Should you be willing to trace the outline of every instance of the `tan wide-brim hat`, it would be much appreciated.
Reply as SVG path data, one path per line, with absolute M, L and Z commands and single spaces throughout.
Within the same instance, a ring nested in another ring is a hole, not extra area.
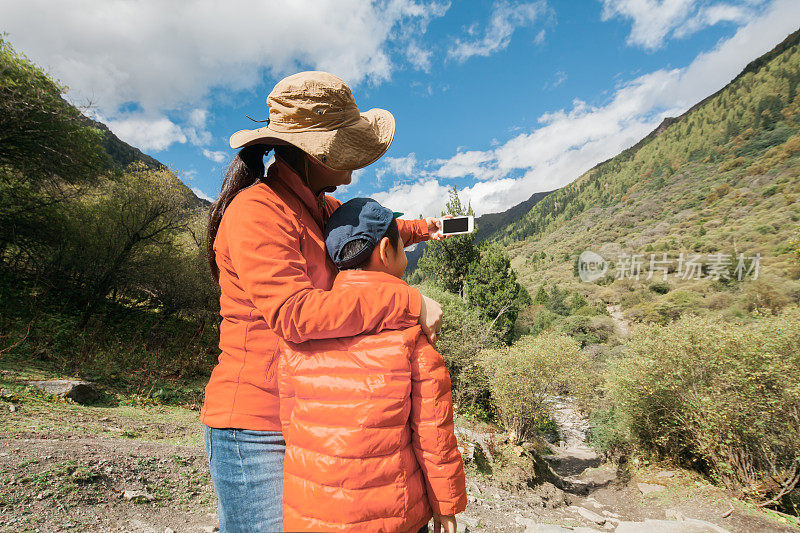
M 355 170 L 369 165 L 385 153 L 393 139 L 395 128 L 394 116 L 384 109 L 374 109 L 361 113 L 349 88 L 342 79 L 327 72 L 309 71 L 291 75 L 278 82 L 268 97 L 269 115 L 267 126 L 252 130 L 240 130 L 230 137 L 230 148 L 239 148 L 255 144 L 290 144 L 310 155 L 323 165 L 334 170 Z

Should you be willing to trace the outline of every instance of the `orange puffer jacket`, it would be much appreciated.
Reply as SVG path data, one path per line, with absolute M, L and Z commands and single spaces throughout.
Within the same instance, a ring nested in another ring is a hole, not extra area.
M 331 290 L 337 270 L 325 251 L 322 227 L 329 214 L 341 204 L 323 193 L 316 197 L 289 166 L 278 158 L 269 168 L 265 180 L 238 193 L 225 211 L 214 244 L 221 294 L 220 356 L 206 389 L 201 421 L 210 427 L 280 431 L 279 408 L 276 374 L 279 337 L 294 342 L 317 338 L 347 337 L 365 332 L 412 326 L 418 322 L 421 298 L 418 290 L 405 286 L 387 286 L 377 290 Z M 429 238 L 425 221 L 398 221 L 402 239 L 409 244 Z
M 281 398 L 281 419 L 286 445 L 283 492 L 284 526 L 287 531 L 416 531 L 435 514 L 452 515 L 466 508 L 465 476 L 454 433 L 451 382 L 442 358 L 429 343 L 419 326 L 409 328 L 338 339 L 314 340 L 285 347 L 279 367 L 279 387 Z M 334 284 L 334 290 L 376 289 L 406 285 L 403 281 L 381 272 L 341 271 Z

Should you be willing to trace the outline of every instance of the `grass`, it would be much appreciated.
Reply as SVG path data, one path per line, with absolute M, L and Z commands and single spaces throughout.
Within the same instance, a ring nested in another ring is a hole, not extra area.
M 3 310 L 0 316 L 0 370 L 12 370 L 25 379 L 78 378 L 101 384 L 105 395 L 99 403 L 106 405 L 178 405 L 199 409 L 202 401 L 204 387 L 218 354 L 218 331 L 215 322 L 206 327 L 195 319 L 177 316 L 165 316 L 158 312 L 110 304 L 84 328 L 79 327 L 81 316 L 69 301 L 46 294 L 29 282 L 0 269 L 0 302 Z

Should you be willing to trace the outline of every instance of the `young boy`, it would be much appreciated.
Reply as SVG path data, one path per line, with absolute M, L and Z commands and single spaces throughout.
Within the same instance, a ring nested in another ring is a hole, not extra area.
M 430 517 L 448 533 L 456 531 L 455 514 L 466 509 L 465 473 L 454 435 L 451 381 L 442 358 L 430 344 L 418 325 L 404 330 L 389 330 L 347 338 L 315 340 L 289 345 L 282 354 L 279 370 L 282 426 L 286 445 L 283 493 L 284 527 L 286 531 L 426 531 Z M 406 266 L 406 257 L 393 213 L 373 200 L 358 198 L 341 205 L 331 216 L 325 227 L 327 253 L 340 270 L 334 283 L 343 287 L 399 283 Z M 342 313 L 358 313 L 359 309 L 343 309 Z

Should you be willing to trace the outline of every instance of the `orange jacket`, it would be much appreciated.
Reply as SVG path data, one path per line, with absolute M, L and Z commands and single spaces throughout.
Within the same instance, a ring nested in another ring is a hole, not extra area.
M 281 357 L 279 376 L 281 418 L 286 446 L 283 493 L 284 526 L 287 531 L 416 531 L 435 514 L 455 514 L 466 509 L 466 495 L 463 465 L 454 434 L 451 382 L 442 358 L 432 347 L 418 325 L 410 328 L 336 339 L 314 340 L 286 347 Z M 376 294 L 384 288 L 406 286 L 405 282 L 385 273 L 352 270 L 339 273 L 333 290 L 354 291 L 369 290 Z
M 278 158 L 269 168 L 265 180 L 237 194 L 225 211 L 214 245 L 220 273 L 221 298 L 220 355 L 206 388 L 201 420 L 210 427 L 280 431 L 276 375 L 278 336 L 294 343 L 317 338 L 349 337 L 365 332 L 412 326 L 418 322 L 421 298 L 417 290 L 398 285 L 360 290 L 330 290 L 337 271 L 325 251 L 322 227 L 327 217 L 341 202 L 322 194 L 315 196 L 288 165 Z M 410 244 L 429 238 L 425 221 L 399 221 L 403 241 Z

